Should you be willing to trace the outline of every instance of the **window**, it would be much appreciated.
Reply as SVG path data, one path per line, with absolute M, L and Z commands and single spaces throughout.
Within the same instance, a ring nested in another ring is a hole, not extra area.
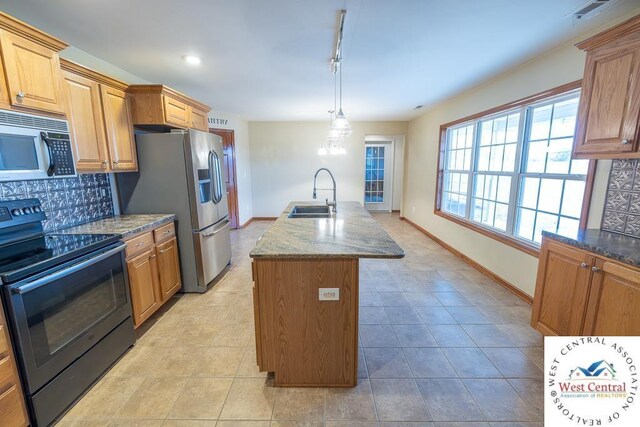
M 579 228 L 587 178 L 590 168 L 589 160 L 577 160 L 571 158 L 580 90 L 575 89 L 567 92 L 565 87 L 564 93 L 550 97 L 535 96 L 486 115 L 479 115 L 442 128 L 442 139 L 439 181 L 440 195 L 436 210 L 448 217 L 480 231 L 506 237 L 516 242 L 516 247 L 538 245 L 541 241 L 542 229 L 566 235 L 575 235 Z

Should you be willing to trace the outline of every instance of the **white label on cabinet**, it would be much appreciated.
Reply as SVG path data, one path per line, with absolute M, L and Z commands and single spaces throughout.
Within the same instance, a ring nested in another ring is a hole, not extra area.
M 335 301 L 339 300 L 339 288 L 320 288 L 319 291 L 319 300 L 322 301 Z

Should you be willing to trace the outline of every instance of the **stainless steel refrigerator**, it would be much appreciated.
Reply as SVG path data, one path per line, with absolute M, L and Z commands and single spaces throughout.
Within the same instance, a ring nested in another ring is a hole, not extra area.
M 231 250 L 227 195 L 223 169 L 224 163 L 222 139 L 217 135 L 195 130 L 160 134 L 137 134 L 136 139 L 139 167 L 139 173 L 116 174 L 122 212 L 126 214 L 157 213 L 175 213 L 177 217 L 177 231 L 181 265 L 183 292 L 204 292 L 211 281 L 231 262 Z

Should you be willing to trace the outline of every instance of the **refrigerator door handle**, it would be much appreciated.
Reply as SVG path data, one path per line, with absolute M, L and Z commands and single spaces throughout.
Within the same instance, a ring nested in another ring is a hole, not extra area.
M 215 230 L 209 232 L 203 233 L 202 234 L 203 237 L 209 237 L 213 236 L 217 234 L 226 228 L 229 227 L 231 222 L 228 219 L 223 225 Z
M 217 196 L 216 191 L 217 184 L 214 180 L 215 172 L 214 158 L 215 152 L 214 150 L 210 150 L 208 154 L 208 164 L 210 184 L 210 194 L 211 200 L 214 204 L 218 203 L 216 201 Z M 217 176 L 216 179 L 217 181 Z
M 214 150 L 213 153 L 215 158 L 216 178 L 216 189 L 217 191 L 215 203 L 218 204 L 222 199 L 223 194 L 222 193 L 222 175 L 221 168 L 220 159 L 218 155 Z

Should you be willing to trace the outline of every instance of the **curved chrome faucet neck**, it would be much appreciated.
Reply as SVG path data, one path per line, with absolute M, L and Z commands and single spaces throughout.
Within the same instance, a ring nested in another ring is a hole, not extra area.
M 322 171 L 326 171 L 329 175 L 332 181 L 333 185 L 333 202 L 330 204 L 327 198 L 326 201 L 327 205 L 332 207 L 332 211 L 335 213 L 337 212 L 336 203 L 336 182 L 333 175 L 329 169 L 325 168 L 321 168 L 316 171 L 314 176 L 313 187 L 313 199 L 317 199 L 317 187 L 316 183 L 318 174 Z

